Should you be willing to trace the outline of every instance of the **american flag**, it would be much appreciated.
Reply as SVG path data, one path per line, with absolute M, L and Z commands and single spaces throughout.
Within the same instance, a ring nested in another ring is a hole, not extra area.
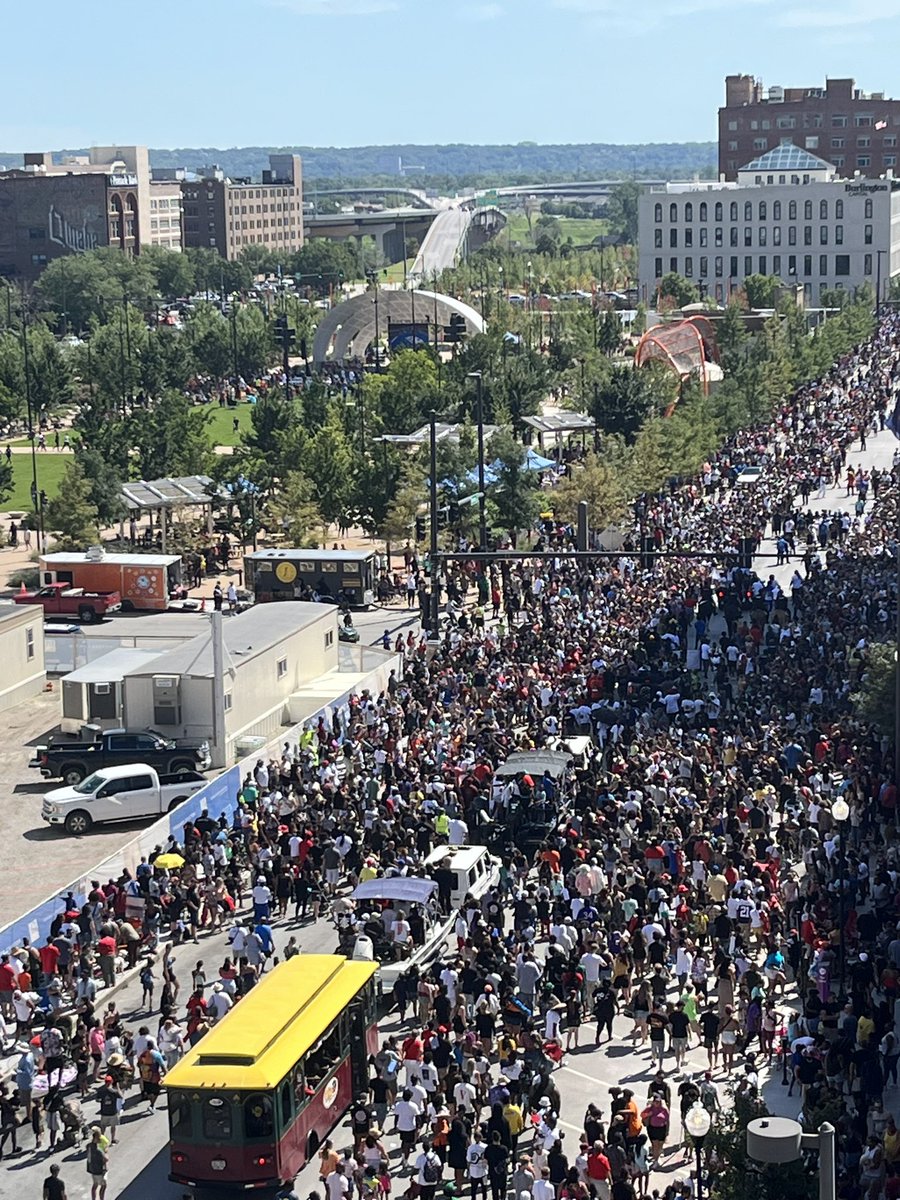
M 874 128 L 877 130 L 884 130 L 888 124 L 886 120 L 880 120 L 875 123 Z

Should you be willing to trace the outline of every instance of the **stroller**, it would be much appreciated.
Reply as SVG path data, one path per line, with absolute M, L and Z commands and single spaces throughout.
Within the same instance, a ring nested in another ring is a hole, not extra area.
M 76 1098 L 71 1097 L 62 1104 L 59 1112 L 62 1129 L 62 1145 L 67 1148 L 77 1146 L 87 1135 L 87 1125 L 81 1104 Z

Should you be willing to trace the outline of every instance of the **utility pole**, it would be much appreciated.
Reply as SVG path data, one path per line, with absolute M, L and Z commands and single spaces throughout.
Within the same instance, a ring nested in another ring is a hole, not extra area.
M 430 510 L 430 564 L 431 590 L 429 600 L 429 613 L 430 639 L 439 640 L 440 583 L 439 577 L 437 467 L 436 450 L 436 413 L 433 409 L 430 414 L 429 426 L 430 432 L 430 475 L 429 488 Z
M 483 380 L 482 371 L 469 372 L 468 377 L 474 379 L 476 383 L 476 412 L 477 434 L 479 503 L 479 548 L 483 551 L 487 551 L 486 499 L 485 492 L 484 422 L 483 417 Z M 482 571 L 485 569 L 482 563 Z
M 38 552 L 43 552 L 45 547 L 44 540 L 43 509 L 38 482 L 36 448 L 35 444 L 36 432 L 33 416 L 31 394 L 31 376 L 29 342 L 27 328 L 27 309 L 23 285 L 22 300 L 22 328 L 21 332 L 27 417 L 31 444 L 32 473 L 31 496 L 37 522 L 38 542 Z

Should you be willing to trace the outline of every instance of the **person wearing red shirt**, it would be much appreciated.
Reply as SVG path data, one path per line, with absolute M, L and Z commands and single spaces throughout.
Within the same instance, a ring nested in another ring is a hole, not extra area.
M 117 949 L 117 942 L 115 937 L 108 933 L 99 939 L 97 944 L 101 976 L 105 986 L 112 987 L 115 981 L 115 957 Z
M 0 957 L 0 1011 L 4 1016 L 13 1017 L 13 1005 L 12 1001 L 13 993 L 16 988 L 16 975 L 10 963 L 10 957 L 7 953 Z
M 48 938 L 47 942 L 39 951 L 42 972 L 46 980 L 56 975 L 58 971 L 58 962 L 60 955 L 60 950 Z

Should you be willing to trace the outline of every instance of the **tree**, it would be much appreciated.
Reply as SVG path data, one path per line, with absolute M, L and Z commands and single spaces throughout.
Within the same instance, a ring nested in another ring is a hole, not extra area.
M 408 468 L 402 477 L 396 492 L 388 507 L 381 529 L 383 536 L 390 542 L 404 542 L 410 539 L 415 525 L 415 519 L 426 498 L 425 485 L 421 475 Z
M 233 349 L 228 322 L 219 310 L 207 303 L 199 303 L 186 326 L 184 333 L 190 348 L 194 368 L 197 372 L 210 375 L 217 381 L 229 376 L 233 362 Z
M 592 529 L 601 530 L 622 519 L 628 508 L 628 477 L 624 469 L 623 454 L 607 454 L 603 458 L 591 453 L 561 481 L 552 493 L 552 502 L 557 518 L 572 524 L 576 521 L 579 502 L 587 502 L 589 524 Z M 615 439 L 608 440 L 615 446 Z
M 743 285 L 749 307 L 753 309 L 765 309 L 774 307 L 778 290 L 781 285 L 781 279 L 777 276 L 755 273 L 744 278 Z
M 752 1119 L 770 1115 L 763 1100 L 734 1093 L 734 1107 L 718 1113 L 704 1146 L 704 1153 L 711 1165 L 710 1194 L 718 1200 L 813 1200 L 817 1193 L 817 1174 L 808 1173 L 802 1160 L 775 1165 L 757 1163 L 750 1158 L 747 1149 L 747 1126 Z M 832 1113 L 828 1119 L 837 1120 L 837 1113 Z M 815 1129 L 819 1123 L 818 1119 L 809 1126 Z
M 97 449 L 92 447 L 78 449 L 77 459 L 84 477 L 89 484 L 91 500 L 97 510 L 98 523 L 102 527 L 111 526 L 125 514 L 125 505 L 121 496 L 123 478 L 116 466 Z
M 47 504 L 44 515 L 46 528 L 57 535 L 59 550 L 83 550 L 99 540 L 99 518 L 98 509 L 93 499 L 91 482 L 86 475 L 80 461 L 76 458 L 68 465 L 61 483 L 59 495 Z
M 607 204 L 606 214 L 611 232 L 619 236 L 626 242 L 633 245 L 637 243 L 638 233 L 638 217 L 639 201 L 643 191 L 642 185 L 634 180 L 625 180 L 617 185 L 610 193 Z
M 552 256 L 558 253 L 562 239 L 562 228 L 559 221 L 555 217 L 547 216 L 541 216 L 535 224 L 535 248 L 538 253 Z
M 244 379 L 251 379 L 263 373 L 272 361 L 274 353 L 274 346 L 271 326 L 267 323 L 264 312 L 256 304 L 239 305 L 234 316 L 237 351 L 238 371 Z
M 74 390 L 71 363 L 62 352 L 59 343 L 42 321 L 28 327 L 29 376 L 32 411 L 36 420 L 41 413 L 48 413 L 70 403 Z
M 526 450 L 507 430 L 499 430 L 490 440 L 487 448 L 489 460 L 493 463 L 495 478 L 487 489 L 494 524 L 507 532 L 515 545 L 517 532 L 531 527 L 540 509 L 540 496 L 537 473 L 528 471 L 526 467 Z
M 319 511 L 326 523 L 344 522 L 348 519 L 353 491 L 353 458 L 336 405 L 332 405 L 326 422 L 311 440 L 306 456 L 306 465 Z
M 699 294 L 697 288 L 693 283 L 675 272 L 670 272 L 662 277 L 659 284 L 659 294 L 661 299 L 668 299 L 675 307 L 682 308 L 688 304 L 698 302 Z
M 319 540 L 317 530 L 322 526 L 322 517 L 313 499 L 313 487 L 308 477 L 300 470 L 289 473 L 281 483 L 277 494 L 268 505 L 268 512 L 284 532 L 289 545 L 297 547 L 316 547 Z
M 747 337 L 742 311 L 736 303 L 730 301 L 724 315 L 717 325 L 716 336 L 723 369 L 727 375 L 735 371 L 744 360 Z
M 193 293 L 195 286 L 195 274 L 192 260 L 188 255 L 158 246 L 143 246 L 140 254 L 145 265 L 149 266 L 153 274 L 157 290 L 164 300 L 170 301 L 189 296 Z
M 174 391 L 168 391 L 146 408 L 136 411 L 127 421 L 130 441 L 135 453 L 135 464 L 139 477 L 147 480 L 207 473 L 212 457 L 211 437 L 207 425 L 208 412 L 193 404 L 189 397 Z
M 895 659 L 896 647 L 894 643 L 878 643 L 869 647 L 863 664 L 864 668 L 860 678 L 860 689 L 852 698 L 861 717 L 872 724 L 882 735 L 893 739 L 895 732 L 895 684 L 897 665 Z
M 654 408 L 654 397 L 649 377 L 641 370 L 626 367 L 614 369 L 606 382 L 598 386 L 589 405 L 590 414 L 603 432 L 622 436 L 627 443 L 633 443 L 641 426 Z
M 612 356 L 620 347 L 622 336 L 622 325 L 618 313 L 612 309 L 606 309 L 598 319 L 597 332 L 597 339 L 598 349 L 608 356 Z
M 411 433 L 427 420 L 431 410 L 438 405 L 437 367 L 430 354 L 412 350 L 404 350 L 397 354 L 384 374 L 367 376 L 364 386 L 364 397 L 368 413 L 378 416 L 383 431 L 392 434 Z

